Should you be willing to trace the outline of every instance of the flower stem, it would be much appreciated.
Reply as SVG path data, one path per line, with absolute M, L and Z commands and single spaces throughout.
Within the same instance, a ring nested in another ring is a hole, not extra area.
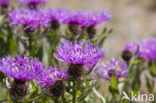
M 32 47 L 32 37 L 30 33 L 29 38 L 29 54 L 31 57 Z
M 73 103 L 76 103 L 77 89 L 76 86 L 76 81 L 73 81 L 73 101 L 72 99 Z

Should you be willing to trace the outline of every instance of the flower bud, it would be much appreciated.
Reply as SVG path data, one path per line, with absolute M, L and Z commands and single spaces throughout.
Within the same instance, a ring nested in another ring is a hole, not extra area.
M 131 52 L 132 51 L 126 50 L 124 50 L 122 54 L 123 61 L 124 60 L 127 62 L 129 62 L 133 55 Z
M 95 36 L 96 32 L 97 32 L 96 27 L 95 25 L 92 25 L 88 27 L 87 28 L 88 37 L 91 39 Z
M 72 23 L 72 22 L 68 24 L 68 27 L 71 33 L 76 36 L 80 34 L 81 32 L 81 26 L 75 23 Z
M 52 20 L 50 26 L 52 30 L 56 30 L 60 28 L 60 24 L 59 21 L 55 20 Z
M 74 79 L 77 79 L 85 75 L 86 73 L 86 71 L 83 65 L 79 64 L 70 64 L 69 68 L 68 69 L 68 76 Z
M 13 101 L 20 101 L 21 100 L 27 95 L 28 91 L 28 83 L 23 81 L 18 80 L 14 80 L 11 84 L 11 89 L 10 87 L 9 92 L 10 96 Z

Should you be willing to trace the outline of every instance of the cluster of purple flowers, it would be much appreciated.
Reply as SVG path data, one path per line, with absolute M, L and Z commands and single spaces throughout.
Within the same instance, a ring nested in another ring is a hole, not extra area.
M 140 59 L 141 58 L 146 58 L 146 60 L 151 61 L 152 60 L 156 60 L 156 38 L 152 39 L 146 39 L 140 42 L 136 42 L 135 40 L 135 42 L 131 42 L 129 43 L 125 46 L 124 50 L 128 50 L 133 53 L 133 54 L 137 52 L 137 48 L 139 50 L 138 54 Z
M 45 87 L 50 87 L 51 85 L 59 80 L 64 79 L 66 79 L 66 72 L 63 71 L 63 69 L 59 69 L 50 67 L 49 69 L 45 69 L 44 63 L 43 65 L 37 58 L 34 59 L 30 57 L 24 56 L 22 59 L 22 57 L 17 55 L 17 57 L 15 58 L 12 56 L 5 57 L 0 60 L 0 71 L 5 74 L 5 75 L 14 79 L 15 81 L 24 82 L 35 79 L 37 79 L 39 84 L 45 84 L 44 88 Z
M 101 79 L 105 81 L 108 80 L 110 80 L 114 72 L 115 74 L 116 72 L 116 75 L 118 79 L 120 78 L 124 78 L 128 76 L 128 68 L 126 63 L 122 60 L 118 60 L 115 58 L 111 58 L 111 60 L 106 63 L 102 63 L 102 65 L 100 66 L 96 66 L 93 73 L 96 78 L 100 76 L 101 77 L 102 77 Z
M 65 24 L 74 23 L 80 25 L 82 27 L 88 27 L 88 26 L 100 24 L 104 22 L 112 20 L 111 19 L 111 17 L 109 13 L 104 11 L 101 12 L 96 14 L 92 12 L 78 11 L 72 12 L 67 9 L 64 9 L 60 8 L 58 9 L 42 9 L 36 10 L 22 9 L 11 11 L 9 14 L 9 20 L 13 26 L 14 25 L 17 26 L 22 25 L 26 25 L 27 27 L 36 28 L 40 25 L 39 24 L 43 27 L 48 27 L 52 21 L 56 21 L 60 23 Z

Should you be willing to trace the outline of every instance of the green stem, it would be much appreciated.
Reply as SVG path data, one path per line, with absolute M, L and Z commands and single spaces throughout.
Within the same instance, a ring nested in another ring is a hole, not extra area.
M 77 89 L 76 86 L 76 81 L 73 81 L 73 101 L 72 99 L 73 103 L 76 103 Z
M 29 54 L 31 57 L 32 47 L 32 37 L 30 33 L 29 38 Z

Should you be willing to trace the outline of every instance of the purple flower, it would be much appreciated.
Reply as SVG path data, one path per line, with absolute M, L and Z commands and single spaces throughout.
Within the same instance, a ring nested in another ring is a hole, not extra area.
M 63 68 L 55 68 L 57 67 L 53 68 L 51 67 L 48 69 L 44 70 L 42 74 L 39 79 L 37 79 L 38 84 L 41 84 L 42 86 L 42 88 L 46 88 L 48 89 L 53 85 L 51 84 L 58 82 L 56 81 L 62 80 L 67 78 L 67 74 L 66 71 L 63 70 Z
M 67 41 L 69 42 L 62 43 L 64 44 L 60 44 L 57 46 L 57 50 L 58 54 L 54 54 L 55 58 L 58 58 L 56 59 L 61 60 L 68 63 L 76 64 L 80 64 L 85 66 L 89 68 L 93 66 L 96 63 L 102 58 L 104 57 L 104 52 L 100 49 L 99 48 L 97 45 L 93 46 L 93 44 L 89 42 L 87 43 L 85 43 L 81 41 L 77 42 L 76 40 L 74 43 Z
M 75 23 L 81 25 L 83 27 L 84 26 L 88 26 L 95 25 L 103 23 L 107 21 L 110 21 L 112 19 L 109 13 L 104 11 L 100 12 L 101 13 L 96 14 L 92 12 L 78 11 L 68 14 L 71 15 L 66 19 L 65 19 L 63 23 L 67 24 L 70 23 Z
M 30 5 L 29 4 L 39 5 L 38 4 L 44 3 L 48 0 L 17 0 L 22 3 Z
M 17 57 L 15 58 L 12 56 L 5 57 L 0 60 L 0 71 L 5 74 L 5 75 L 14 79 L 14 80 L 23 82 L 34 79 L 38 78 L 41 74 L 43 70 L 44 66 L 37 58 L 34 59 L 30 57 L 24 56 L 22 59 L 22 57 L 17 55 Z
M 0 6 L 7 8 L 9 5 L 9 0 L 0 0 Z
M 132 52 L 132 53 L 136 53 L 137 49 L 138 46 L 139 48 L 139 57 L 142 58 L 144 57 L 149 61 L 154 59 L 155 61 L 156 57 L 156 38 L 152 39 L 146 39 L 140 42 L 131 42 L 126 45 L 124 49 L 124 50 L 128 50 Z
M 93 73 L 95 77 L 99 76 L 103 78 L 101 79 L 105 81 L 106 80 L 110 80 L 114 72 L 116 72 L 116 75 L 118 79 L 120 78 L 124 78 L 128 76 L 128 69 L 127 65 L 124 61 L 120 60 L 115 59 L 117 58 L 112 58 L 111 60 L 106 63 L 104 63 L 100 66 L 95 67 L 94 72 Z
M 42 14 L 45 14 L 41 11 L 43 10 L 36 10 L 38 11 L 34 10 L 24 9 L 18 9 L 20 10 L 15 10 L 10 12 L 9 15 L 9 20 L 11 25 L 16 26 L 25 26 L 24 29 L 25 30 L 29 28 L 30 29 L 37 30 L 39 26 L 40 25 L 42 29 L 43 29 L 43 28 L 48 26 L 48 22 L 47 18 L 46 20 L 47 16 Z
M 71 12 L 67 9 L 61 8 L 57 8 L 59 9 L 48 9 L 46 13 L 47 13 L 48 16 L 50 21 L 55 20 L 59 21 L 61 23 L 65 22 L 63 21 L 65 20 L 71 16 Z
M 127 44 L 126 45 L 124 49 L 124 50 L 128 50 L 132 52 L 132 53 L 136 53 L 137 51 L 138 46 L 139 48 L 139 42 L 133 41 L 135 42 L 131 42 Z

